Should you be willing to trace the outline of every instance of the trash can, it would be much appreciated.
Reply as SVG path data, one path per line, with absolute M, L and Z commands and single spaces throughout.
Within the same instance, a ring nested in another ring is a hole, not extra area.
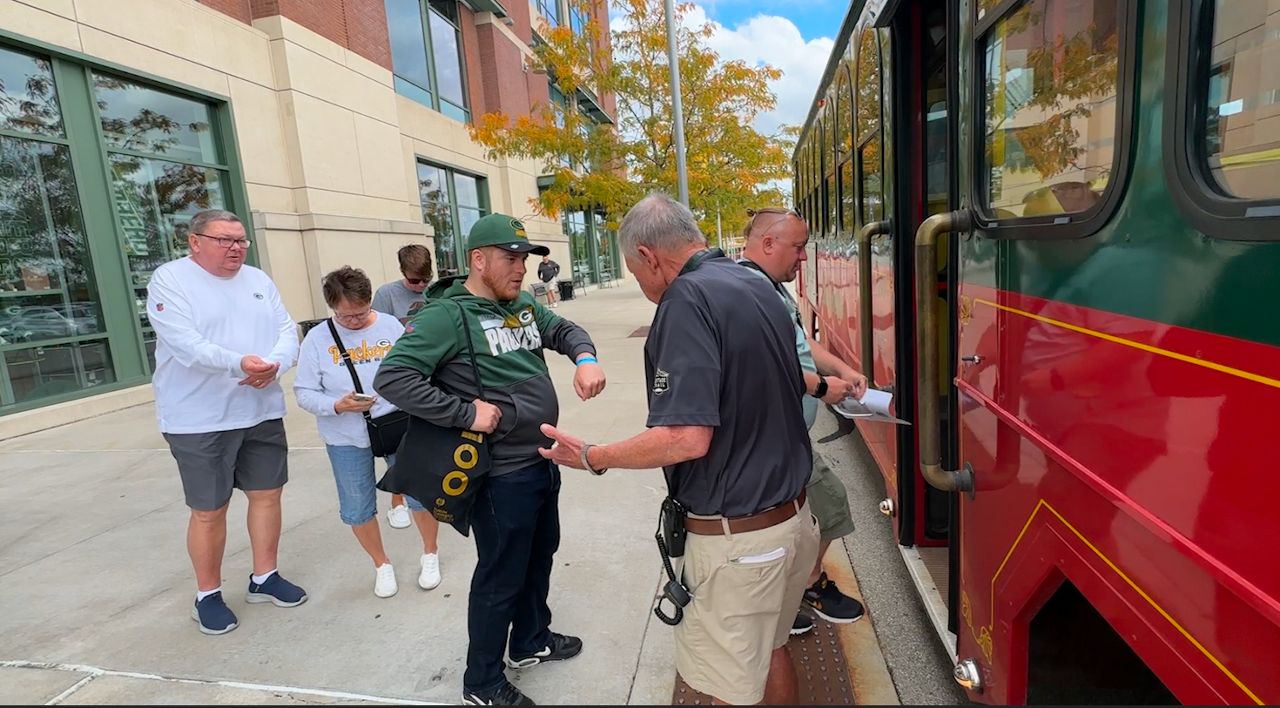
M 297 323 L 300 329 L 300 339 L 305 338 L 310 329 L 316 326 L 316 325 L 324 323 L 327 318 L 318 319 L 304 320 Z
M 561 280 L 558 284 L 559 295 L 561 301 L 566 301 L 574 299 L 574 285 L 572 281 L 568 280 Z

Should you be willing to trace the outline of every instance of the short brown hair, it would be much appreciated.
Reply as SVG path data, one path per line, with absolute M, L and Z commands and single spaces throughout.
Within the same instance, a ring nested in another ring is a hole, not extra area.
M 372 298 L 372 285 L 370 280 L 362 270 L 347 266 L 343 266 L 323 276 L 322 282 L 322 290 L 324 298 L 329 307 L 334 308 L 344 300 L 352 303 L 361 304 L 369 303 Z
M 400 248 L 397 254 L 401 273 L 406 275 L 413 274 L 430 281 L 432 275 L 432 258 L 430 250 L 425 246 L 417 244 L 411 244 Z

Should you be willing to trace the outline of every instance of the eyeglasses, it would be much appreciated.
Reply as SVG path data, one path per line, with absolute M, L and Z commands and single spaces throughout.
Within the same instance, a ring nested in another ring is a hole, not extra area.
M 228 250 L 237 245 L 246 251 L 249 247 L 251 242 L 247 239 L 214 236 L 198 233 L 192 235 L 206 238 L 217 242 L 223 248 Z
M 746 213 L 750 217 L 743 231 L 744 236 L 750 237 L 757 217 L 762 214 L 783 215 L 790 215 L 803 222 L 804 220 L 800 213 L 793 208 L 773 207 L 767 207 L 756 209 L 747 208 Z M 779 219 L 769 226 L 760 236 L 761 238 L 765 235 L 780 223 L 786 219 Z
M 362 312 L 353 314 L 342 314 L 335 311 L 334 315 L 334 319 L 341 321 L 358 323 L 366 319 L 372 310 L 372 308 L 368 308 Z
M 405 281 L 410 284 L 415 285 L 420 285 L 428 281 L 427 279 L 421 278 L 415 278 L 405 277 Z

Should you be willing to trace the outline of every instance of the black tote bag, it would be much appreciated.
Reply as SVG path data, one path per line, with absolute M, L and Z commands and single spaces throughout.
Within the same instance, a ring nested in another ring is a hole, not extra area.
M 375 457 L 385 458 L 395 453 L 408 427 L 410 415 L 398 410 L 375 418 L 367 411 L 362 412 L 365 421 L 372 452 Z M 364 393 L 362 386 L 353 362 L 340 337 L 332 318 L 327 323 L 341 357 L 348 369 L 352 379 L 356 393 Z
M 415 416 L 409 416 L 408 428 L 399 444 L 394 463 L 376 485 L 379 490 L 411 496 L 427 507 L 438 521 L 449 524 L 464 536 L 469 536 L 471 511 L 480 484 L 490 471 L 492 463 L 487 435 L 464 429 L 441 426 Z M 480 377 L 465 311 L 458 305 L 469 359 L 479 398 L 484 401 L 484 390 Z

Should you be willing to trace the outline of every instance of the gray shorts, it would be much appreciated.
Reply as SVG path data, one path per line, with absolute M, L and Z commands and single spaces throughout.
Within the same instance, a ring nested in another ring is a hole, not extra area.
M 187 505 L 194 510 L 212 511 L 228 505 L 234 487 L 251 492 L 281 488 L 288 481 L 287 462 L 288 449 L 283 421 L 275 418 L 246 429 L 188 434 L 164 434 L 179 470 Z

